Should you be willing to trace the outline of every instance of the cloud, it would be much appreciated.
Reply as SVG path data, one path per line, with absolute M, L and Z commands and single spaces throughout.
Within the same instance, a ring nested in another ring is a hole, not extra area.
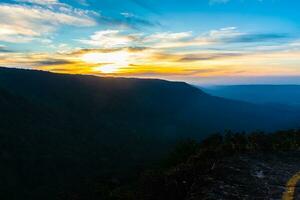
M 259 42 L 272 41 L 281 39 L 285 39 L 289 37 L 288 36 L 287 34 L 275 33 L 257 33 L 251 34 L 252 33 L 248 34 L 242 34 L 238 36 L 231 38 L 226 39 L 223 41 L 229 42 L 246 43 Z
M 248 33 L 239 31 L 236 27 L 228 27 L 220 29 L 212 30 L 198 36 L 189 31 L 183 32 L 158 32 L 153 34 L 129 33 L 124 32 L 119 30 L 109 30 L 99 31 L 94 33 L 87 39 L 81 39 L 79 40 L 81 43 L 97 47 L 106 48 L 134 47 L 139 47 L 166 50 L 168 49 L 179 50 L 179 48 L 189 48 L 187 47 L 200 48 L 209 47 L 221 45 L 221 44 L 232 45 L 239 43 L 260 43 L 272 41 L 281 40 L 289 37 L 288 35 L 280 33 Z M 128 12 L 126 15 L 130 15 Z
M 187 68 L 174 70 L 175 71 L 169 70 L 158 70 L 160 66 L 155 66 L 151 65 L 147 66 L 148 65 L 135 65 L 133 64 L 129 67 L 136 69 L 129 72 L 131 73 L 126 72 L 122 75 L 127 76 L 147 77 L 152 77 L 152 78 L 156 77 L 160 77 L 161 78 L 163 76 L 168 77 L 183 76 L 181 77 L 192 76 L 197 76 L 211 73 L 215 73 L 223 71 L 225 70 L 220 69 L 205 68 L 197 69 L 187 69 Z
M 190 31 L 184 32 L 163 32 L 155 33 L 150 35 L 142 36 L 140 40 L 140 44 L 144 46 L 155 48 L 170 49 L 174 49 L 190 47 L 200 47 L 217 46 L 223 44 L 232 45 L 236 43 L 255 43 L 273 41 L 285 39 L 289 38 L 288 34 L 278 33 L 251 33 L 243 32 L 239 31 L 236 27 L 226 27 L 220 29 L 214 30 L 198 35 L 192 34 L 194 33 Z
M 167 53 L 158 51 L 156 52 L 152 52 L 151 56 L 150 54 L 149 56 L 151 61 L 166 62 L 174 63 L 179 64 L 189 63 L 193 66 L 194 62 L 209 61 L 216 61 L 220 60 L 224 61 L 227 59 L 233 59 L 244 56 L 251 55 L 251 53 L 242 53 L 222 52 L 213 52 L 199 51 L 195 53 Z
M 85 10 L 72 8 L 70 5 L 63 3 L 57 0 L 15 0 L 16 2 L 21 3 L 25 3 L 25 5 L 30 6 L 37 6 L 37 5 L 44 8 L 45 9 L 51 9 L 52 11 L 59 12 L 66 12 L 74 16 L 74 11 L 75 12 L 77 12 L 75 14 L 82 14 L 86 15 L 87 18 L 89 14 L 93 14 L 93 20 L 100 24 L 105 24 L 117 26 L 122 26 L 122 27 L 138 29 L 142 26 L 144 27 L 147 26 L 156 26 L 161 25 L 157 22 L 153 22 L 149 20 L 143 18 L 131 13 L 125 13 L 127 12 L 120 13 L 122 17 L 114 17 L 114 18 L 101 15 L 91 11 L 87 11 Z M 89 5 L 87 1 L 85 0 L 76 0 L 76 2 L 82 5 L 87 6 Z
M 190 37 L 191 37 L 192 33 L 190 32 L 159 32 L 161 33 L 156 33 L 149 36 L 145 38 L 145 42 L 166 42 L 177 41 L 181 41 Z
M 240 56 L 244 56 L 246 54 L 238 53 L 204 53 L 202 54 L 192 54 L 186 55 L 179 59 L 179 61 L 188 62 L 196 61 L 211 60 L 221 59 L 228 58 L 236 57 Z
M 83 49 L 79 49 L 66 53 L 64 53 L 68 56 L 80 56 L 87 53 L 96 53 L 94 52 L 107 53 L 114 52 L 116 51 L 123 50 L 123 48 L 103 48 L 105 49 L 101 48 L 81 48 Z M 63 52 L 62 54 L 64 54 Z
M 76 0 L 78 3 L 84 6 L 88 6 L 89 4 L 87 0 Z
M 172 32 L 141 33 L 141 31 L 130 29 L 113 29 L 101 30 L 94 32 L 88 37 L 77 40 L 83 44 L 88 45 L 86 49 L 73 48 L 70 44 L 68 48 L 64 43 L 61 48 L 67 51 L 58 50 L 57 53 L 32 54 L 28 53 L 18 53 L 12 52 L 5 56 L 7 48 L 3 46 L 0 55 L 0 65 L 7 66 L 22 66 L 57 72 L 68 73 L 78 73 L 102 75 L 108 74 L 122 76 L 167 76 L 194 76 L 192 77 L 202 76 L 236 74 L 263 74 L 267 73 L 278 74 L 291 74 L 295 72 L 296 64 L 299 63 L 299 41 L 294 41 L 294 43 L 281 48 L 263 50 L 258 47 L 269 46 L 275 43 L 269 43 L 269 41 L 280 41 L 290 36 L 280 33 L 268 33 L 244 32 L 235 27 L 226 27 L 220 29 L 212 30 L 201 34 L 197 34 L 190 31 Z M 61 25 L 73 25 L 74 21 L 71 23 L 64 21 L 53 20 L 43 24 L 38 24 L 31 15 L 29 19 L 24 21 L 30 25 L 22 26 L 16 26 L 6 23 L 5 26 L 0 26 L 0 30 L 4 33 L 18 36 L 22 39 L 39 38 L 47 34 L 39 30 L 43 25 L 50 30 L 50 34 L 54 31 Z M 137 17 L 133 14 L 128 12 L 120 14 L 125 18 L 132 18 Z M 40 6 L 30 6 L 18 5 L 18 6 L 35 9 L 45 9 Z M 283 52 L 289 48 L 296 52 L 294 54 Z M 69 13 L 63 9 L 62 13 L 67 14 Z M 83 16 L 91 17 L 84 12 Z M 35 28 L 28 29 L 33 24 Z M 53 42 L 51 45 L 59 46 Z M 99 14 L 99 18 L 104 18 Z M 59 12 L 49 9 L 53 12 Z M 8 32 L 12 30 L 16 32 Z
M 223 27 L 225 28 L 221 28 L 216 30 L 212 30 L 207 33 L 204 34 L 204 36 L 209 38 L 212 39 L 224 38 L 229 37 L 233 37 L 238 36 L 242 34 L 240 31 L 238 31 L 237 27 Z
M 137 40 L 137 37 L 134 35 L 126 35 L 121 32 L 122 31 L 116 30 L 105 30 L 103 31 L 98 31 L 93 34 L 93 36 L 92 34 L 88 40 L 85 40 L 83 39 L 77 41 L 81 41 L 79 42 L 90 45 L 104 48 L 112 48 L 119 47 L 130 46 L 130 44 L 136 40 Z
M 213 5 L 214 4 L 224 4 L 229 2 L 231 0 L 209 0 L 209 4 Z
M 58 5 L 60 4 L 58 0 L 15 0 L 16 2 L 27 3 L 33 4 L 44 5 L 50 6 L 51 5 Z
M 68 25 L 81 27 L 88 26 L 92 26 L 96 24 L 96 23 L 90 15 L 95 15 L 95 13 L 79 9 L 75 9 L 71 7 L 67 6 L 60 6 L 55 9 L 42 7 L 38 5 L 24 5 L 10 4 L 0 3 L 0 41 L 10 42 L 14 43 L 23 42 L 28 42 L 38 38 L 42 38 L 44 36 L 54 32 L 62 25 Z
M 120 20 L 125 24 L 126 24 L 130 27 L 138 29 L 141 26 L 145 27 L 146 26 L 152 27 L 153 26 L 161 26 L 160 23 L 152 21 L 145 19 L 142 18 L 132 13 L 124 12 L 123 13 L 119 13 L 124 17 L 124 20 Z
M 8 49 L 5 45 L 0 45 L 0 53 L 9 53 L 14 51 Z
M 231 0 L 208 0 L 210 5 L 219 4 L 225 4 L 231 2 Z M 256 0 L 257 2 L 262 2 L 265 0 Z M 245 0 L 240 0 L 240 2 L 245 2 Z M 255 1 L 255 0 L 251 0 L 251 1 Z
M 148 4 L 147 1 L 143 0 L 130 0 L 133 2 L 143 8 L 148 11 L 156 14 L 160 14 L 158 10 Z
M 76 40 L 84 44 L 100 48 L 109 49 L 124 48 L 128 48 L 135 51 L 155 49 L 156 51 L 166 49 L 175 49 L 179 47 L 195 46 L 199 45 L 203 45 L 207 44 L 206 41 L 197 40 L 193 37 L 192 32 L 160 32 L 148 35 L 139 33 L 128 33 L 118 30 L 105 30 L 101 31 L 94 32 L 88 39 L 82 39 Z
M 289 35 L 282 33 L 248 33 L 239 31 L 236 27 L 225 27 L 227 28 L 222 28 L 217 30 L 213 30 L 203 35 L 198 37 L 198 40 L 201 40 L 206 41 L 212 43 L 226 43 L 230 44 L 235 43 L 252 43 L 265 42 L 284 39 L 289 38 Z
M 95 16 L 94 18 L 97 22 L 99 24 L 103 25 L 107 25 L 111 27 L 112 28 L 125 29 L 140 30 L 141 28 L 145 28 L 149 27 L 150 28 L 156 26 L 161 26 L 160 22 L 148 20 L 133 14 L 128 13 L 124 12 L 126 13 L 120 13 L 120 15 L 118 16 L 112 17 L 101 15 Z
M 156 33 L 142 37 L 141 42 L 144 46 L 155 48 L 175 48 L 191 46 L 199 45 L 203 45 L 203 41 L 195 41 L 192 32 L 188 31 L 189 32 L 162 32 Z
M 56 59 L 48 58 L 50 59 L 39 60 L 34 63 L 39 66 L 44 66 L 59 65 L 71 64 L 76 63 L 76 62 L 65 59 Z
M 8 57 L 6 53 L 0 53 L 0 65 L 15 67 L 19 66 L 64 73 L 76 73 L 104 75 L 109 73 L 102 71 L 104 67 L 114 71 L 108 75 L 124 76 L 153 77 L 173 77 L 177 76 L 194 77 L 230 75 L 238 74 L 241 75 L 260 75 L 271 74 L 275 75 L 282 74 L 300 74 L 296 71 L 299 61 L 300 50 L 291 51 L 261 52 L 256 51 L 250 52 L 239 52 L 219 50 L 220 51 L 207 51 L 198 49 L 193 52 L 175 51 L 171 51 L 153 48 L 135 47 L 121 47 L 117 48 L 102 48 L 80 49 L 69 52 L 52 54 L 48 53 L 9 53 Z

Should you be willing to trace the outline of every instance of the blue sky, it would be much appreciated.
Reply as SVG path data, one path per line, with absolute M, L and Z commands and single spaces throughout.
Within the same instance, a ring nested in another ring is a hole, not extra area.
M 105 76 L 145 77 L 187 81 L 200 84 L 252 83 L 256 81 L 260 83 L 299 83 L 297 78 L 300 74 L 300 2 L 292 0 L 162 0 L 36 0 L 0 0 L 0 65 L 8 67 L 19 67 L 44 70 L 63 73 L 73 73 L 92 74 Z

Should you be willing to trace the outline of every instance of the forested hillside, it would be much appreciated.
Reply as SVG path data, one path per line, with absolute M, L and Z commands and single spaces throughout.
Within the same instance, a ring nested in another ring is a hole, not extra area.
M 107 192 L 137 178 L 140 173 L 146 169 L 157 165 L 160 160 L 167 155 L 176 141 L 185 138 L 193 138 L 199 140 L 214 132 L 222 132 L 226 129 L 251 131 L 256 129 L 268 131 L 289 128 L 296 128 L 299 123 L 299 113 L 288 110 L 281 110 L 213 97 L 185 83 L 159 80 L 112 78 L 104 78 L 92 76 L 55 74 L 47 72 L 0 68 L 0 157 L 1 161 L 0 172 L 1 177 L 0 184 L 1 197 L 12 200 L 27 199 L 85 199 L 92 200 L 107 196 Z M 71 195 L 80 195 L 76 198 Z

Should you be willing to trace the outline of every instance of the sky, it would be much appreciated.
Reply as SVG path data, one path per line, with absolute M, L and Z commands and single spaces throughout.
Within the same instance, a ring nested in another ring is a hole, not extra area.
M 0 66 L 18 68 L 43 70 L 61 73 L 82 74 L 90 74 L 102 76 L 157 78 L 172 80 L 179 80 L 202 85 L 231 84 L 300 84 L 300 1 L 291 0 L 120 0 L 0 0 Z

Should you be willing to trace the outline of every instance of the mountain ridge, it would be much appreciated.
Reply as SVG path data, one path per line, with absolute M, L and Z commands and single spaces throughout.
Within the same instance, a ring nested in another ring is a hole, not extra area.
M 300 85 L 294 84 L 295 85 L 290 84 L 282 85 L 274 85 L 250 84 L 248 85 L 225 85 L 205 87 L 199 87 L 206 92 L 212 95 L 227 98 L 258 104 L 267 104 L 291 106 L 300 108 Z
M 97 115 L 97 108 L 100 113 L 114 111 L 118 112 L 123 109 L 122 113 L 126 115 L 126 112 L 130 113 L 134 112 L 140 115 L 148 114 L 149 116 L 158 114 L 160 108 L 169 110 L 165 113 L 172 114 L 167 117 L 179 117 L 182 122 L 187 118 L 194 121 L 198 116 L 199 120 L 206 120 L 207 124 L 211 123 L 214 117 L 224 119 L 232 117 L 232 115 L 237 116 L 237 122 L 239 122 L 239 118 L 243 118 L 244 114 L 252 116 L 264 116 L 266 121 L 269 116 L 271 120 L 273 116 L 268 114 L 272 109 L 260 107 L 254 105 L 232 100 L 229 100 L 211 96 L 198 89 L 183 82 L 173 82 L 157 79 L 106 78 L 87 75 L 69 75 L 38 71 L 0 68 L 0 87 L 34 102 L 52 107 L 75 109 L 82 112 Z M 234 129 L 234 124 L 232 121 L 230 126 L 224 126 L 223 129 Z M 248 123 L 250 119 L 240 120 L 240 123 Z M 219 111 L 227 112 L 228 117 L 224 118 L 222 112 Z M 285 111 L 281 110 L 276 110 L 284 115 Z M 22 84 L 14 84 L 16 79 Z M 204 114 L 206 118 L 212 118 L 211 121 L 204 119 Z M 207 130 L 207 132 L 214 132 L 219 130 Z M 270 127 L 275 126 L 265 122 Z M 265 109 L 267 112 L 260 112 Z M 127 118 L 132 116 L 127 114 Z M 260 130 L 260 125 L 256 127 Z M 127 108 L 130 104 L 131 108 Z M 222 126 L 218 124 L 214 126 Z
M 51 200 L 56 198 L 58 194 L 79 189 L 89 191 L 92 187 L 88 183 L 97 183 L 105 187 L 112 184 L 125 182 L 135 177 L 147 167 L 154 165 L 168 153 L 176 141 L 185 138 L 194 138 L 199 140 L 214 132 L 221 132 L 227 129 L 245 131 L 258 130 L 273 130 L 289 128 L 297 128 L 299 113 L 295 113 L 288 110 L 279 110 L 242 102 L 229 100 L 211 96 L 192 86 L 185 83 L 156 80 L 105 78 L 81 75 L 68 75 L 37 71 L 16 69 L 0 68 L 0 144 L 1 150 L 0 159 L 5 165 L 0 166 L 0 176 L 4 178 L 0 181 L 1 195 L 10 199 L 40 199 Z M 19 188 L 16 194 L 14 188 Z

